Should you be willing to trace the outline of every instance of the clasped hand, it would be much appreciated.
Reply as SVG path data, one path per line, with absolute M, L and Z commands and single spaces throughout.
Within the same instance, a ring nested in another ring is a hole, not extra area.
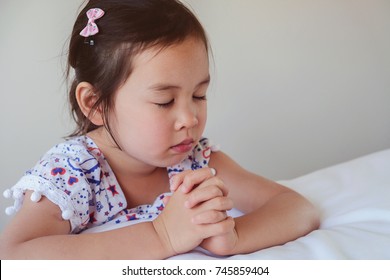
M 199 245 L 213 253 L 221 255 L 229 254 L 234 247 L 237 241 L 237 235 L 233 218 L 228 216 L 226 211 L 232 209 L 233 203 L 231 199 L 227 196 L 228 192 L 222 181 L 215 174 L 215 169 L 204 168 L 194 171 L 185 171 L 174 176 L 171 181 L 171 189 L 173 193 L 168 202 L 164 210 L 154 222 L 153 222 L 157 232 L 172 254 L 178 254 L 187 252 Z

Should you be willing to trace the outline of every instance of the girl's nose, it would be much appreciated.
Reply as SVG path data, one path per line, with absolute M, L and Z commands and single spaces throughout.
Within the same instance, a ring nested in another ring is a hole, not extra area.
M 195 127 L 199 122 L 197 116 L 197 111 L 196 106 L 192 105 L 188 105 L 184 107 L 178 112 L 177 119 L 175 125 L 175 129 L 178 130 L 182 130 L 180 129 L 186 128 L 186 129 Z

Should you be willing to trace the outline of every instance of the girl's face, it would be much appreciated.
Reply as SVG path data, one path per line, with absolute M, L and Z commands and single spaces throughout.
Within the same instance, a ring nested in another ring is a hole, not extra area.
M 155 48 L 148 49 L 135 56 L 133 63 L 133 70 L 128 79 L 116 94 L 115 105 L 110 124 L 116 139 L 121 148 L 127 155 L 136 160 L 147 164 L 159 167 L 167 167 L 178 163 L 185 158 L 200 139 L 204 131 L 207 115 L 206 93 L 210 80 L 208 54 L 203 42 L 190 38 L 182 42 L 163 49 Z

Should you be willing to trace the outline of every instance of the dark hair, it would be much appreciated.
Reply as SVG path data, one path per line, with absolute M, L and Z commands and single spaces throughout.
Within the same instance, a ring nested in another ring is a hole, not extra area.
M 179 1 L 175 0 L 97 0 L 89 1 L 79 14 L 74 25 L 69 47 L 67 74 L 69 80 L 72 67 L 74 71 L 74 77 L 70 84 L 69 97 L 72 113 L 77 125 L 76 129 L 70 136 L 82 135 L 98 127 L 82 113 L 75 96 L 75 91 L 78 84 L 84 81 L 92 84 L 98 98 L 91 113 L 99 107 L 102 111 L 104 124 L 110 133 L 108 115 L 113 106 L 114 94 L 130 75 L 132 70 L 132 58 L 140 52 L 148 48 L 157 46 L 163 49 L 175 43 L 179 43 L 192 36 L 204 42 L 207 51 L 208 49 L 208 41 L 204 29 L 193 13 Z M 93 38 L 94 44 L 88 44 L 90 39 L 81 36 L 80 32 L 87 25 L 88 19 L 85 13 L 92 8 L 100 8 L 105 12 L 104 16 L 96 21 L 99 31 Z

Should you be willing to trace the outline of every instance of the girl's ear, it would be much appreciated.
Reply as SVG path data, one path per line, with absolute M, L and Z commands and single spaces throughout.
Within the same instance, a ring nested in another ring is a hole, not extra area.
M 86 82 L 80 82 L 76 88 L 75 94 L 79 106 L 84 115 L 96 126 L 102 126 L 104 123 L 102 114 L 100 108 L 94 108 L 95 103 L 97 102 L 98 98 L 94 91 L 94 87 L 90 83 Z

